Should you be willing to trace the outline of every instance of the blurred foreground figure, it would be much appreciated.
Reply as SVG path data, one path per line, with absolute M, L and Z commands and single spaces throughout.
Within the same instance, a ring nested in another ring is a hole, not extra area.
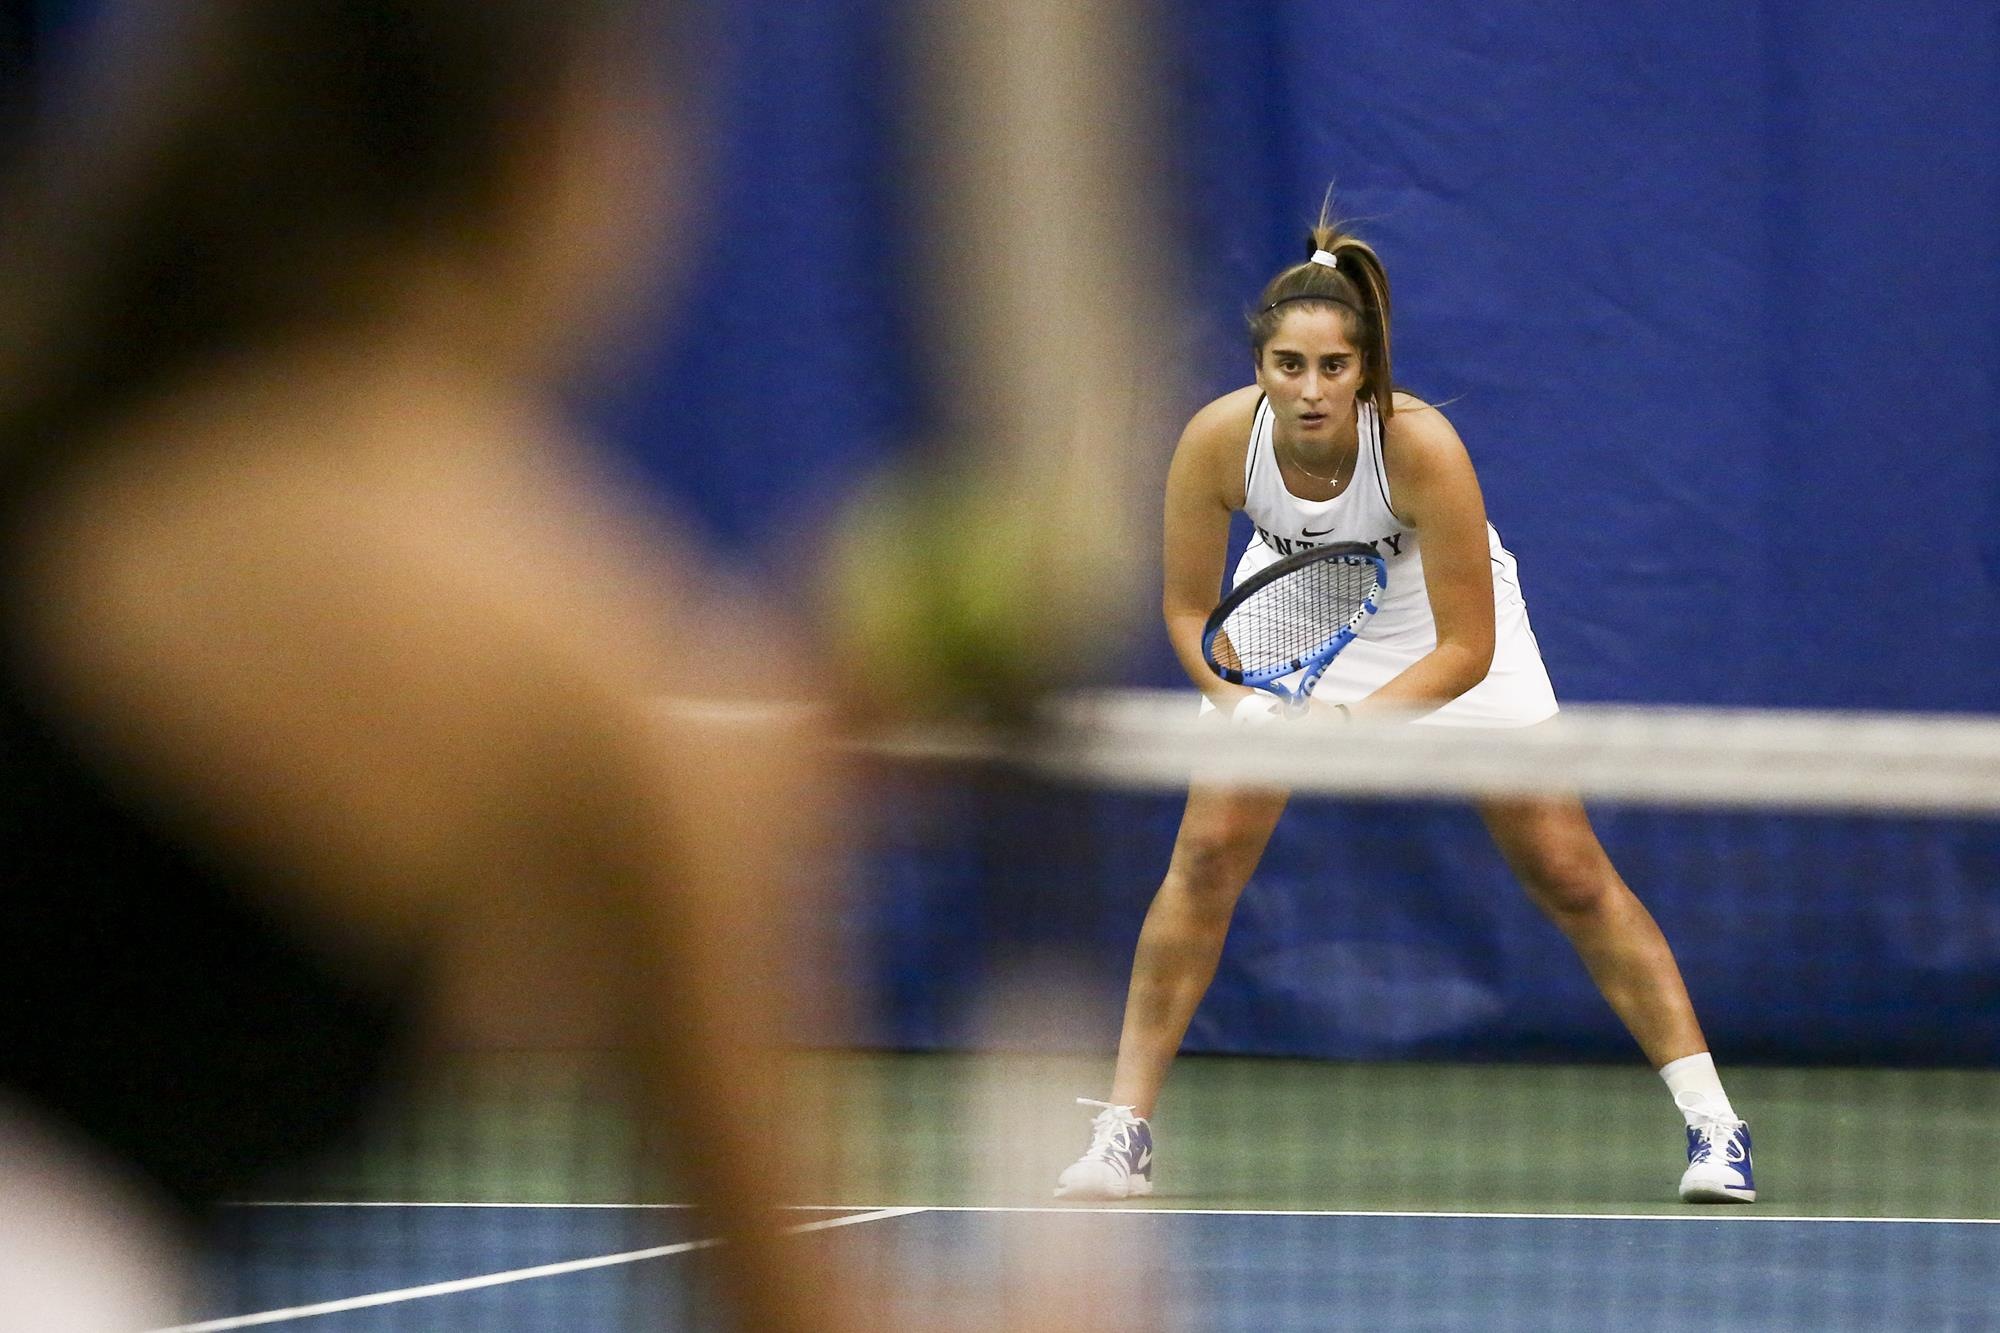
M 618 507 L 556 409 L 554 388 L 618 323 L 663 231 L 676 161 L 658 34 L 619 0 L 178 0 L 117 7 L 92 42 L 7 198 L 9 277 L 0 296 L 0 830 L 10 875 L 0 934 L 0 1110 L 28 1127 L 3 1142 L 56 1139 L 64 1172 L 172 1234 L 353 1126 L 429 1019 L 440 961 L 489 914 L 563 922 L 598 939 L 614 965 L 546 983 L 607 993 L 693 1195 L 733 1243 L 716 1252 L 736 1321 L 758 1331 L 843 1327 L 837 1291 L 778 1238 L 778 1185 L 793 1189 L 774 1046 L 783 1027 L 771 887 L 812 858 L 819 745 L 798 720 L 813 711 L 660 709 L 662 696 L 756 692 L 746 611 L 702 602 L 695 570 Z M 0 1282 L 0 1326 L 95 1328 L 95 1316 L 30 1314 L 26 1289 Z M 555 954 L 487 961 L 533 979 L 564 965 Z M 34 1264 L 59 1289 L 60 1264 Z

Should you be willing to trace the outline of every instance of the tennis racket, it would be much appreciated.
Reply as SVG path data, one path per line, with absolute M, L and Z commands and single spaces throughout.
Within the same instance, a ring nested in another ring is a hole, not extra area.
M 1321 675 L 1376 610 L 1379 595 L 1386 586 L 1386 563 L 1363 543 L 1337 543 L 1296 552 L 1255 573 L 1228 593 L 1206 621 L 1201 644 L 1205 661 L 1224 681 L 1260 688 L 1277 696 L 1289 714 L 1302 712 Z M 1294 687 L 1281 684 L 1281 679 L 1304 672 Z

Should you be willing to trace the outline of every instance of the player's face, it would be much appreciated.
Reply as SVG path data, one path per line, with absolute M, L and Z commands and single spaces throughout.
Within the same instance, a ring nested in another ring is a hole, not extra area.
M 1288 439 L 1335 439 L 1335 433 L 1349 429 L 1353 420 L 1355 399 L 1362 382 L 1362 358 L 1349 339 L 1345 316 L 1336 307 L 1310 306 L 1288 312 L 1262 350 L 1257 367 L 1256 381 L 1268 398 Z

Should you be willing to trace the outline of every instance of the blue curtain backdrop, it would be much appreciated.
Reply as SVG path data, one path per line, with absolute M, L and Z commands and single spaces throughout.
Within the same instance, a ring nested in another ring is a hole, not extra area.
M 1181 250 L 1195 279 L 1186 407 L 1246 382 L 1239 312 L 1276 265 L 1292 261 L 1325 185 L 1385 257 L 1396 288 L 1399 377 L 1449 410 L 1477 461 L 1495 522 L 1522 560 L 1530 610 L 1561 695 L 1573 701 L 1980 711 L 2000 709 L 2000 429 L 2000 11 L 1981 4 L 1690 5 L 1277 4 L 1181 0 L 1160 13 L 1176 181 L 1157 241 Z M 1715 1046 L 1730 1058 L 1988 1061 L 2000 1047 L 2000 847 L 1991 829 L 1735 817 L 1689 825 L 1642 812 L 1602 811 L 1597 822 L 1614 856 L 1669 932 Z M 1630 1046 L 1560 937 L 1527 906 L 1469 812 L 1412 806 L 1361 814 L 1311 804 L 1288 816 L 1245 898 L 1218 979 L 1189 1036 L 1193 1048 L 1335 1056 L 1629 1053 Z M 889 1041 L 947 1045 L 963 1036 L 965 882 L 1066 919 L 1037 885 L 1053 872 L 1000 840 L 983 862 L 956 843 L 898 863 L 881 914 Z M 1173 834 L 1177 802 L 1102 801 L 1091 874 L 1112 908 L 1085 948 L 1110 975 L 1091 1027 L 1110 1041 L 1129 948 Z M 1163 648 L 1132 679 L 1176 682 Z M 883 376 L 900 373 L 894 343 L 877 346 Z
M 1155 23 L 1172 186 L 1148 245 L 1180 255 L 1192 279 L 1187 362 L 1160 379 L 1182 408 L 1247 381 L 1240 310 L 1274 268 L 1293 259 L 1326 184 L 1384 257 L 1395 287 L 1399 379 L 1447 408 L 1474 456 L 1496 526 L 1521 560 L 1532 621 L 1565 700 L 2000 712 L 2000 7 L 1974 0 L 1495 5 L 1473 0 L 1161 0 Z M 915 61 L 893 0 L 704 0 L 707 146 L 678 306 L 588 407 L 639 474 L 729 556 L 756 569 L 809 543 L 863 476 L 902 454 L 922 429 L 929 352 L 910 304 L 920 186 L 904 167 L 925 132 L 904 95 Z M 1696 840 L 1640 813 L 1603 817 L 1605 841 L 1669 932 L 1719 1051 L 1777 1057 L 1989 1060 L 2000 1047 L 2000 848 L 1976 826 L 1889 835 L 1841 822 L 1718 821 Z M 1523 902 L 1469 812 L 1410 806 L 1363 817 L 1315 805 L 1289 816 L 1248 894 L 1222 972 L 1190 1038 L 1195 1047 L 1316 1054 L 1623 1054 L 1630 1048 L 1562 942 Z M 909 818 L 918 847 L 878 867 L 856 917 L 888 996 L 869 1039 L 928 1046 L 961 1040 L 971 904 L 1020 901 L 1018 881 L 1067 873 L 1022 861 L 975 830 L 953 842 L 931 806 Z M 1041 933 L 1074 941 L 1107 983 L 1089 1031 L 1108 1044 L 1131 942 L 1172 837 L 1176 802 L 1102 801 L 1089 873 L 1109 912 L 1083 925 L 1055 912 Z M 1176 684 L 1163 642 L 1109 683 Z M 85 0 L 43 0 L 48 24 L 72 22 Z
M 1990 711 L 2000 708 L 2000 430 L 2000 10 L 1971 3 L 1681 6 L 1178 2 L 1159 12 L 1174 183 L 1157 238 L 1195 275 L 1182 408 L 1246 381 L 1239 312 L 1275 266 L 1292 260 L 1326 183 L 1384 256 L 1396 285 L 1400 378 L 1449 408 L 1479 467 L 1493 517 L 1522 562 L 1532 616 L 1562 696 L 1573 701 Z M 914 127 L 898 115 L 894 12 L 879 4 L 763 8 L 740 121 L 724 114 L 720 192 L 772 193 L 787 245 L 748 202 L 725 212 L 729 297 L 693 316 L 700 329 L 749 308 L 811 394 L 811 433 L 781 442 L 800 472 L 773 465 L 760 393 L 709 372 L 724 342 L 662 372 L 676 439 L 706 455 L 660 475 L 725 479 L 685 492 L 720 532 L 736 531 L 739 498 L 838 485 L 916 427 L 922 352 L 896 308 L 912 186 L 892 170 Z M 1986 1061 L 2000 1042 L 2000 849 L 1991 830 L 1739 817 L 1686 825 L 1638 811 L 1601 812 L 1604 840 L 1670 934 L 1716 1048 L 1732 1058 Z M 1195 1049 L 1343 1056 L 1626 1055 L 1631 1048 L 1560 937 L 1527 907 L 1469 812 L 1413 806 L 1359 813 L 1314 803 L 1288 816 L 1245 898 L 1218 979 L 1189 1036 Z M 865 918 L 886 995 L 875 1040 L 922 1046 L 962 1041 L 980 939 L 1072 944 L 1106 974 L 1099 1005 L 1077 1030 L 1109 1043 L 1133 935 L 1172 838 L 1177 802 L 1124 798 L 1094 804 L 1095 845 L 1024 855 L 1034 805 L 912 814 L 911 849 L 876 868 Z M 1104 913 L 1080 920 L 1061 884 L 1085 876 Z M 1127 681 L 1177 682 L 1162 644 Z
M 1562 695 L 1573 700 L 1960 710 L 1999 710 L 2000 555 L 2000 9 L 1951 0 L 1880 9 L 1859 3 L 1497 7 L 1475 4 L 1177 2 L 1159 11 L 1175 182 L 1157 236 L 1195 277 L 1192 352 L 1170 392 L 1189 404 L 1247 381 L 1239 311 L 1271 270 L 1291 260 L 1325 186 L 1384 255 L 1396 288 L 1399 379 L 1448 407 L 1476 459 L 1496 524 L 1523 562 L 1535 625 Z M 768 516 L 827 513 L 860 474 L 895 456 L 920 425 L 925 355 L 909 309 L 919 185 L 901 167 L 923 132 L 902 97 L 911 62 L 890 0 L 716 0 L 708 161 L 682 305 L 598 410 L 615 437 L 725 548 L 752 559 L 780 544 Z M 1126 676 L 1137 684 L 1176 680 L 1164 648 Z

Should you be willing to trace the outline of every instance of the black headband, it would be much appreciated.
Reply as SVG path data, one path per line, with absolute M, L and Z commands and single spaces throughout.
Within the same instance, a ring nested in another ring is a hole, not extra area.
M 1266 305 L 1260 313 L 1268 313 L 1284 304 L 1301 301 L 1322 301 L 1345 306 L 1359 314 L 1364 313 L 1359 306 L 1340 295 L 1307 293 L 1283 297 Z

